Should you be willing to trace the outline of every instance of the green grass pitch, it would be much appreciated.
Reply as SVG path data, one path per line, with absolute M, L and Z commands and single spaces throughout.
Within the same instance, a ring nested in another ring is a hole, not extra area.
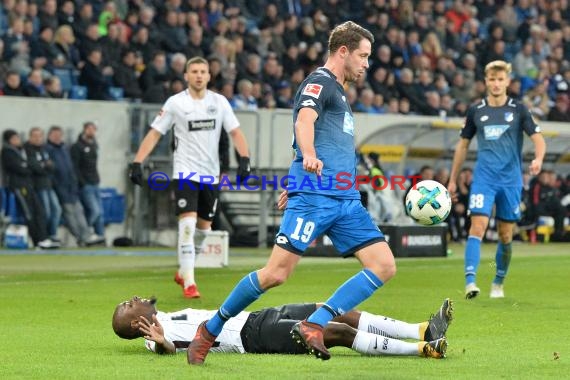
M 175 267 L 175 255 L 169 256 L 83 256 L 40 254 L 18 255 L 0 254 L 0 320 L 1 324 L 0 379 L 292 379 L 417 379 L 421 378 L 456 379 L 557 379 L 570 377 L 570 246 L 566 244 L 516 244 L 505 289 L 506 299 L 494 300 L 487 298 L 494 269 L 494 245 L 485 245 L 478 280 L 482 293 L 476 300 L 463 300 L 463 247 L 453 244 L 454 254 L 446 258 L 424 259 L 397 259 L 398 272 L 395 278 L 359 307 L 364 310 L 412 322 L 424 321 L 438 308 L 445 297 L 455 299 L 455 318 L 448 331 L 449 346 L 446 360 L 438 360 L 415 357 L 364 357 L 345 348 L 333 349 L 331 361 L 323 362 L 309 356 L 210 354 L 204 367 L 192 367 L 186 364 L 186 355 L 158 356 L 146 351 L 142 340 L 124 341 L 115 336 L 109 323 L 116 304 L 136 294 L 142 296 L 157 295 L 159 310 L 172 311 L 188 307 L 216 309 L 239 278 L 264 264 L 268 250 L 231 249 L 229 269 L 197 269 L 197 277 L 202 295 L 201 300 L 185 300 L 172 279 Z M 322 301 L 340 284 L 359 269 L 356 260 L 305 258 L 288 282 L 279 288 L 273 289 L 251 306 L 250 310 L 287 303 Z

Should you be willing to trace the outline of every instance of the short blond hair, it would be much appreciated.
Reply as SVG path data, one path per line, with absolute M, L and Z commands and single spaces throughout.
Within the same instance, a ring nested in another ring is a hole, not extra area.
M 512 71 L 512 65 L 502 60 L 496 60 L 489 63 L 485 66 L 485 71 L 484 69 L 485 76 L 492 72 L 497 72 L 502 71 L 506 72 L 507 75 L 510 75 Z

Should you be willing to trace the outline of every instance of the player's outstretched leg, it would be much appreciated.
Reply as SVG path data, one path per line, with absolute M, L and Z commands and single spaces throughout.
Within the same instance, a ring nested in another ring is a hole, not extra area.
M 209 333 L 205 326 L 207 321 L 205 321 L 200 324 L 198 328 L 195 336 L 187 350 L 187 359 L 189 364 L 194 365 L 199 365 L 203 364 L 208 353 L 210 349 L 213 345 L 216 337 Z
M 292 337 L 299 343 L 304 345 L 308 349 L 310 353 L 323 360 L 326 360 L 330 359 L 330 353 L 324 344 L 323 333 L 323 327 L 317 324 L 308 322 L 305 320 L 299 322 L 294 325 L 291 331 Z
M 418 344 L 420 345 L 421 351 L 425 357 L 436 358 L 440 359 L 445 357 L 445 355 L 447 348 L 447 341 L 445 337 L 432 341 L 428 342 L 419 342 Z
M 437 312 L 431 316 L 428 322 L 428 325 L 424 334 L 423 340 L 429 342 L 437 340 L 444 337 L 449 325 L 453 318 L 453 301 L 448 298 L 443 301 L 443 303 Z

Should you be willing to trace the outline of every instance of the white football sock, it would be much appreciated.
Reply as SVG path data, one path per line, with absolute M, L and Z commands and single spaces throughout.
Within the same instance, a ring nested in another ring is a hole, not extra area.
M 367 312 L 361 312 L 358 326 L 358 330 L 389 337 L 399 339 L 409 338 L 414 339 L 424 339 L 419 337 L 420 331 L 420 325 L 416 323 L 412 324 L 379 315 L 374 315 Z
M 196 226 L 196 217 L 184 217 L 178 221 L 178 251 L 179 273 L 184 280 L 184 286 L 185 288 L 195 283 L 194 274 L 195 254 L 194 237 Z
M 352 349 L 362 354 L 373 355 L 419 355 L 418 346 L 418 342 L 407 342 L 362 331 L 358 331 L 356 336 L 352 345 Z
M 211 228 L 207 229 L 202 229 L 196 228 L 194 238 L 194 245 L 196 254 L 201 254 L 199 253 L 203 252 L 205 239 L 211 230 Z

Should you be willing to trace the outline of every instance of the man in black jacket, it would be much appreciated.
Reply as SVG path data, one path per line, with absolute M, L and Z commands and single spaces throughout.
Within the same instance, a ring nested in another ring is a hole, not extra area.
M 61 219 L 61 206 L 54 190 L 51 175 L 54 170 L 54 164 L 45 148 L 43 131 L 37 127 L 33 127 L 29 133 L 29 138 L 25 145 L 25 149 L 28 160 L 28 164 L 31 174 L 33 186 L 42 203 L 44 208 L 48 235 L 52 241 L 60 241 L 57 238 L 57 232 Z
M 81 71 L 79 79 L 80 84 L 87 87 L 87 98 L 91 100 L 113 100 L 109 94 L 110 81 L 106 78 L 112 76 L 113 72 L 112 68 L 108 66 L 106 67 L 102 67 L 102 53 L 100 49 L 95 49 L 88 53 L 87 61 Z
M 22 148 L 22 144 L 19 134 L 14 130 L 9 129 L 3 132 L 3 145 L 1 154 L 2 162 L 2 167 L 5 177 L 5 182 L 9 190 L 15 194 L 17 200 L 27 224 L 34 246 L 44 249 L 59 247 L 59 244 L 50 240 L 46 228 L 44 209 L 33 188 L 33 183 L 29 166 L 25 150 Z
M 78 180 L 80 191 L 80 197 L 86 212 L 88 224 L 93 228 L 95 233 L 100 237 L 104 237 L 104 230 L 103 209 L 99 189 L 100 177 L 97 169 L 98 147 L 95 137 L 97 128 L 94 122 L 86 122 L 83 126 L 83 131 L 79 136 L 77 142 L 71 146 L 71 155 L 76 177 Z

